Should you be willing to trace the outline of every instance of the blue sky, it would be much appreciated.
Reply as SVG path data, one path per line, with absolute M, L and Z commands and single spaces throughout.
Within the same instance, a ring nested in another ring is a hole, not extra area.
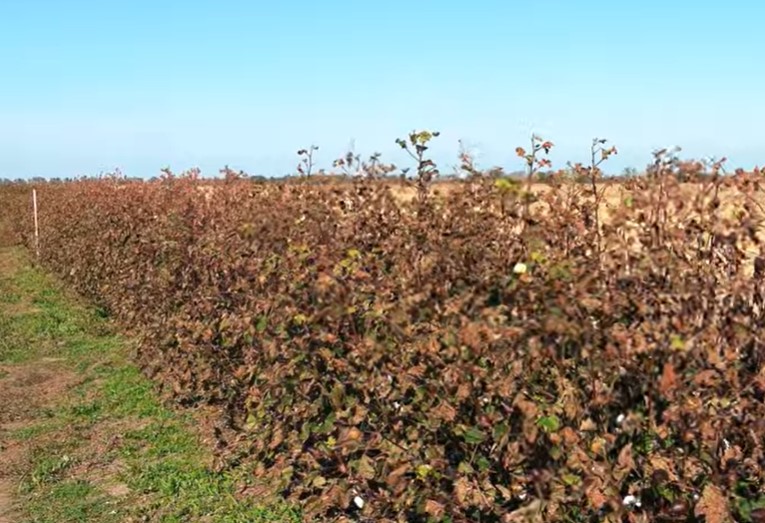
M 455 163 L 459 138 L 475 149 L 481 166 L 502 165 L 510 171 L 522 167 L 512 151 L 535 130 L 556 143 L 555 164 L 585 160 L 592 136 L 608 137 L 621 149 L 608 170 L 645 166 L 653 148 L 679 143 L 685 156 L 727 155 L 735 167 L 765 163 L 762 135 L 765 113 L 762 25 L 765 3 L 751 1 L 695 2 L 552 0 L 548 2 L 471 0 L 355 2 L 342 0 L 262 2 L 238 0 L 200 1 L 0 0 L 0 177 L 92 175 L 117 168 L 132 176 L 153 176 L 165 165 L 177 171 L 196 166 L 213 176 L 225 163 L 253 174 L 280 175 L 295 168 L 297 149 L 316 142 L 318 167 L 327 167 L 355 139 L 357 153 L 383 152 L 383 157 L 403 165 L 406 160 L 393 142 L 416 127 L 442 131 L 432 151 L 444 170 Z

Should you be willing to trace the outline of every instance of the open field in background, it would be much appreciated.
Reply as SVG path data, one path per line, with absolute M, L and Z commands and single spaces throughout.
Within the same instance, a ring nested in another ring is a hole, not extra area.
M 719 217 L 734 221 L 737 213 L 746 206 L 747 211 L 758 224 L 756 228 L 756 237 L 761 243 L 765 240 L 765 192 L 743 191 L 735 186 L 723 186 L 716 193 L 719 199 Z M 603 191 L 603 197 L 600 207 L 600 213 L 604 224 L 608 224 L 615 213 L 624 207 L 626 202 L 633 198 L 637 191 L 622 182 L 597 183 L 598 190 Z M 673 193 L 674 200 L 667 203 L 671 213 L 683 213 L 678 219 L 689 220 L 698 215 L 690 206 L 705 186 L 699 183 L 686 182 L 678 184 Z M 416 199 L 417 191 L 415 187 L 396 184 L 390 189 L 396 198 L 404 202 L 411 202 Z M 447 196 L 463 188 L 465 183 L 455 182 L 446 182 L 435 185 L 431 190 L 435 197 Z M 754 258 L 761 253 L 759 246 L 748 238 L 740 238 L 739 246 L 746 252 L 751 263 L 747 267 L 752 271 Z M 555 190 L 549 183 L 532 183 L 529 190 L 538 195 L 548 194 Z M 531 205 L 535 212 L 544 213 L 549 212 L 551 206 L 542 201 Z M 675 209 L 677 202 L 686 207 L 680 210 Z M 593 201 L 585 194 L 582 199 Z M 581 185 L 575 189 L 582 191 Z
M 184 407 L 202 406 L 215 414 L 215 463 L 227 474 L 250 483 L 243 493 L 252 500 L 284 498 L 310 521 L 510 522 L 515 521 L 765 521 L 765 349 L 760 334 L 765 324 L 762 242 L 765 197 L 755 174 L 740 174 L 706 183 L 678 183 L 665 171 L 657 179 L 605 184 L 598 212 L 587 184 L 532 185 L 537 200 L 526 205 L 523 187 L 490 178 L 432 186 L 428 197 L 420 199 L 416 188 L 361 180 L 344 184 L 256 183 L 246 180 L 208 181 L 179 177 L 151 183 L 123 183 L 116 179 L 39 185 L 41 263 L 140 340 L 136 362 L 165 394 Z M 0 221 L 14 227 L 12 236 L 33 247 L 28 185 L 0 187 Z
M 734 186 L 729 185 L 721 187 L 718 194 L 723 208 L 727 209 L 730 216 L 749 199 L 757 203 L 752 207 L 765 216 L 765 193 L 759 192 L 747 197 L 747 193 Z M 604 191 L 603 211 L 608 213 L 610 209 L 616 209 L 622 207 L 626 198 L 636 192 L 624 183 L 617 181 L 611 181 L 607 183 L 597 183 L 598 189 Z M 409 203 L 416 199 L 417 189 L 412 183 L 405 184 L 398 181 L 391 181 L 386 184 L 397 200 Z M 447 196 L 463 189 L 467 181 L 452 182 L 448 181 L 435 184 L 430 188 L 430 193 L 437 197 Z M 678 183 L 677 190 L 672 193 L 683 197 L 686 202 L 691 202 L 705 186 L 701 183 L 693 182 Z M 531 184 L 530 189 L 534 194 L 542 194 L 549 193 L 555 189 L 548 183 L 540 183 L 536 182 Z M 199 184 L 199 193 L 204 194 L 212 194 L 216 187 L 220 187 L 220 182 L 212 182 L 201 180 Z M 352 182 L 343 183 L 336 183 L 332 182 L 316 185 L 327 190 L 345 190 Z M 583 184 L 577 184 L 578 188 L 586 192 L 589 188 Z M 525 189 L 525 182 L 519 181 L 520 185 Z
M 758 242 L 765 242 L 765 192 L 748 190 L 743 191 L 737 186 L 729 184 L 721 186 L 715 193 L 719 201 L 716 213 L 719 218 L 735 221 L 737 213 L 746 207 L 746 212 L 756 224 L 755 235 Z M 597 189 L 603 193 L 599 212 L 603 224 L 609 224 L 613 216 L 641 191 L 615 180 L 604 183 L 596 183 Z M 669 213 L 675 215 L 675 220 L 688 221 L 700 214 L 691 207 L 703 190 L 712 190 L 710 186 L 695 182 L 682 182 L 673 187 L 673 195 L 666 205 Z M 417 198 L 417 188 L 411 183 L 389 182 L 388 186 L 395 199 L 404 203 L 412 203 Z M 746 254 L 748 260 L 744 270 L 750 275 L 753 271 L 754 258 L 762 253 L 759 244 L 746 236 L 738 237 L 738 245 Z M 436 199 L 444 198 L 464 190 L 466 182 L 462 181 L 436 183 L 431 187 L 430 192 Z M 533 183 L 527 188 L 535 195 L 549 194 L 556 190 L 548 183 Z M 593 200 L 586 185 L 578 184 L 561 190 L 571 190 L 580 193 L 579 198 L 586 201 Z M 531 207 L 534 212 L 544 214 L 550 211 L 551 205 L 543 201 L 534 203 Z M 330 183 L 321 186 L 329 191 L 342 191 L 347 189 L 347 184 Z M 199 188 L 199 192 L 210 197 L 218 183 L 208 185 L 203 183 Z M 525 182 L 520 181 L 520 186 L 526 189 Z

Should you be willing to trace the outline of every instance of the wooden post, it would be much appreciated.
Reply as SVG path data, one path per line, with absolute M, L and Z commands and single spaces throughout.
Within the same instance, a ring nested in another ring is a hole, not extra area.
M 34 222 L 35 232 L 35 247 L 36 255 L 39 259 L 40 254 L 39 243 L 39 230 L 38 211 L 37 196 L 36 189 L 33 189 L 32 193 L 33 201 Z

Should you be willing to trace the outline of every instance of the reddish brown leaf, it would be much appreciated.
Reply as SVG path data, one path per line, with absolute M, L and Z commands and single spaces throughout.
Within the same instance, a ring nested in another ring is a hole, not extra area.
M 670 399 L 674 398 L 674 392 L 678 384 L 678 377 L 673 365 L 669 362 L 665 362 L 659 384 L 659 391 L 666 397 Z

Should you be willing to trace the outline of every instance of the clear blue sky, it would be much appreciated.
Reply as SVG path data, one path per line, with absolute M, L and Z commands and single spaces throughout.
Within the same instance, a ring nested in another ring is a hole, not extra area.
M 607 136 L 621 149 L 610 170 L 645 166 L 653 148 L 679 143 L 685 156 L 728 155 L 734 165 L 765 164 L 765 75 L 762 34 L 765 4 L 751 0 L 661 2 L 653 0 L 622 2 L 589 0 L 515 1 L 510 0 L 324 1 L 62 0 L 0 0 L 0 177 L 92 175 L 119 167 L 128 175 L 153 176 L 163 165 L 179 171 L 196 165 L 210 176 L 226 163 L 254 174 L 281 174 L 294 168 L 297 149 L 313 142 L 319 145 L 318 166 L 328 167 L 354 137 L 357 151 L 367 154 L 379 149 L 389 160 L 404 161 L 393 140 L 416 127 L 443 131 L 433 154 L 446 165 L 454 165 L 459 138 L 476 148 L 482 166 L 503 165 L 510 171 L 522 167 L 512 152 L 534 129 L 559 145 L 553 159 L 559 167 L 567 160 L 585 160 L 592 136 Z

